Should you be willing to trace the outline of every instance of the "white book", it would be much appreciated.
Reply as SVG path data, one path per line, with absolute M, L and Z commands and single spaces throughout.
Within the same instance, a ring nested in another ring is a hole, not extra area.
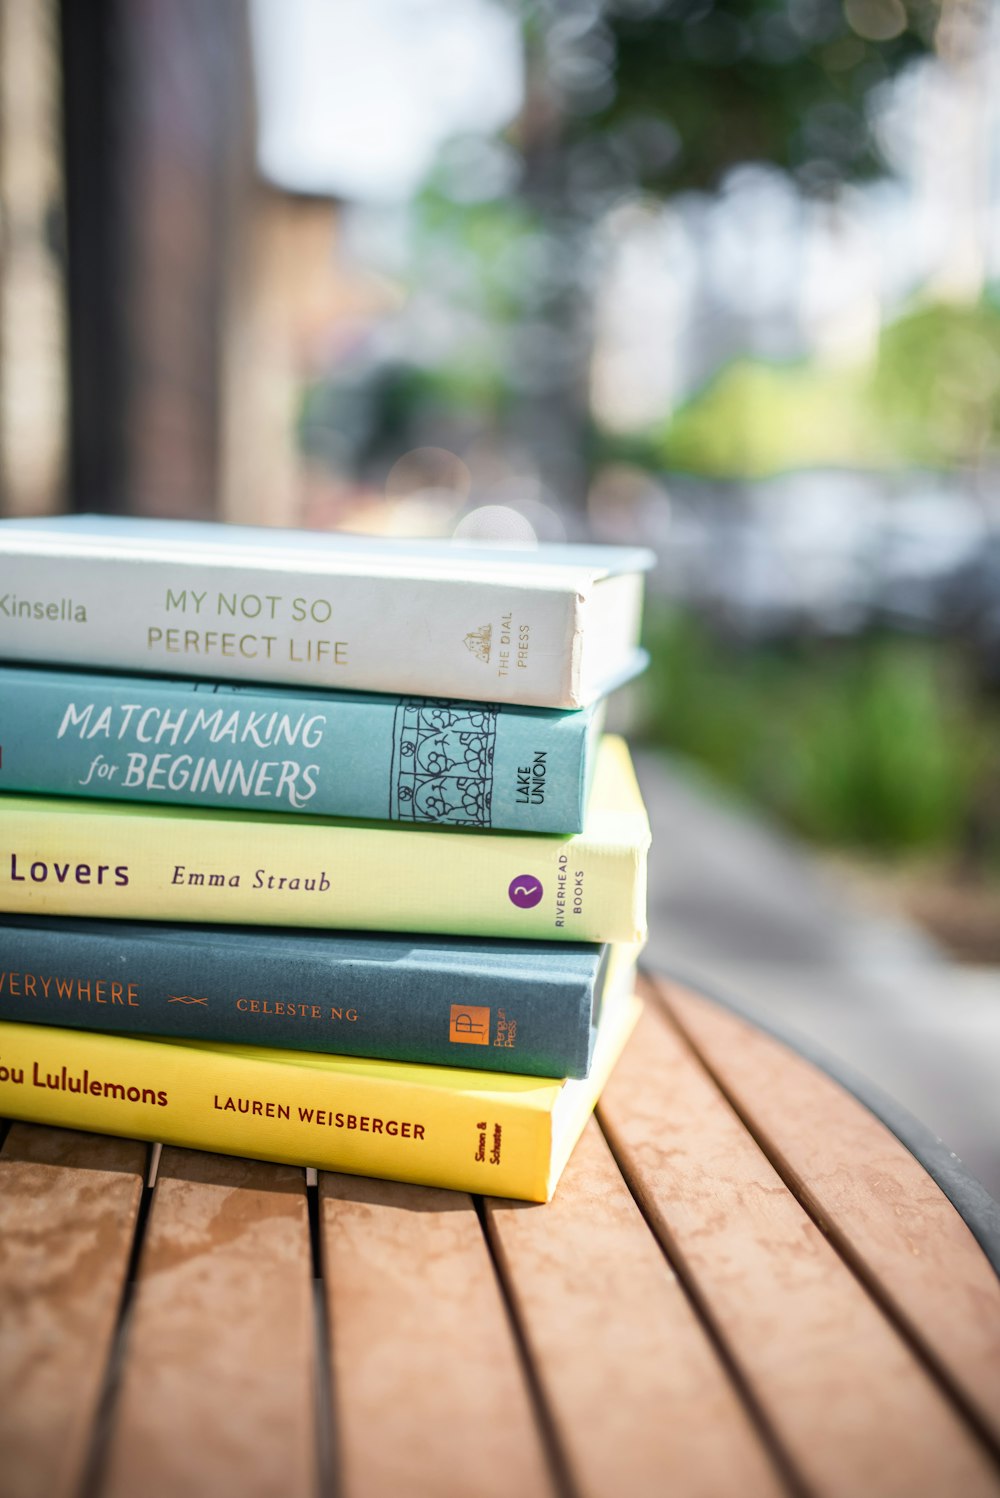
M 644 574 L 655 558 L 643 548 L 546 544 L 522 551 L 443 541 L 410 541 L 133 517 L 77 516 L 0 522 L 0 656 L 13 661 L 491 701 L 557 708 L 583 707 L 640 669 L 646 660 L 638 644 Z

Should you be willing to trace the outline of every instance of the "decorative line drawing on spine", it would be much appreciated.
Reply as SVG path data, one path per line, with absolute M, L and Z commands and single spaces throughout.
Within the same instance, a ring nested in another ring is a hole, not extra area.
M 199 997 L 184 995 L 171 995 L 167 994 L 167 1003 L 177 1003 L 191 1005 L 199 1005 L 207 1007 L 209 1002 L 207 997 Z
M 389 792 L 389 819 L 404 822 L 426 822 L 441 825 L 491 827 L 494 756 L 498 707 L 494 704 L 463 704 L 428 698 L 399 698 L 395 710 Z

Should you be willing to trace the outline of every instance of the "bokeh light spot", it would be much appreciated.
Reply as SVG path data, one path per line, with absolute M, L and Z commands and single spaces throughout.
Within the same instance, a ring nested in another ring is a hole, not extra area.
M 873 41 L 887 41 L 899 36 L 905 31 L 907 24 L 906 10 L 900 0 L 845 0 L 845 16 L 853 31 L 862 38 Z
M 536 533 L 528 518 L 512 507 L 501 505 L 485 505 L 471 511 L 462 518 L 453 532 L 453 539 L 480 542 L 490 542 L 506 546 L 520 546 L 529 549 L 537 545 Z
M 464 500 L 471 490 L 471 476 L 468 468 L 461 458 L 447 449 L 429 446 L 414 449 L 401 456 L 390 470 L 385 483 L 385 494 L 388 499 L 402 499 L 430 491 L 449 492 L 459 501 Z

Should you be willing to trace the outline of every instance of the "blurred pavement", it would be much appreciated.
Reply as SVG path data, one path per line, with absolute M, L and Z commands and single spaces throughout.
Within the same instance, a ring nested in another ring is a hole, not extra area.
M 650 938 L 644 961 L 651 969 L 685 978 L 813 1042 L 872 1081 L 934 1131 L 998 1201 L 1000 1197 L 1000 971 L 955 966 L 914 925 L 861 907 L 807 852 L 688 768 L 652 750 L 636 750 L 636 765 L 653 826 L 649 900 Z

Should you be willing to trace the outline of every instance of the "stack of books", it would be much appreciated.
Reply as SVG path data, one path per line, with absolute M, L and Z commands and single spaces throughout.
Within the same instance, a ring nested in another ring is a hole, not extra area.
M 0 1115 L 318 1167 L 534 1200 L 547 1200 L 637 1016 L 632 973 L 645 933 L 646 817 L 624 742 L 602 732 L 605 694 L 643 666 L 638 634 L 646 551 L 576 545 L 520 551 L 97 516 L 0 523 L 0 969 Z

